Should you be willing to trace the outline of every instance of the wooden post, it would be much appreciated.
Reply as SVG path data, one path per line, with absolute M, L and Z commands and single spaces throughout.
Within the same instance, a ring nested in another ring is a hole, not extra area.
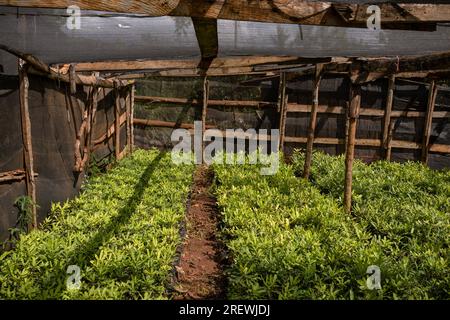
M 21 120 L 22 130 L 23 146 L 26 182 L 27 194 L 33 202 L 32 207 L 32 219 L 30 227 L 36 229 L 38 224 L 37 223 L 36 193 L 36 188 L 34 168 L 34 162 L 32 144 L 31 119 L 30 117 L 28 100 L 29 82 L 27 71 L 28 67 L 23 60 L 19 59 L 18 65 L 19 81 L 19 89 Z
M 209 93 L 209 81 L 208 81 L 206 76 L 204 77 L 203 86 L 203 98 L 202 119 L 202 161 L 204 162 L 205 137 L 206 125 L 207 109 L 208 105 Z
M 130 115 L 130 119 L 131 125 L 130 123 L 131 130 L 130 135 L 131 133 L 131 139 L 130 150 L 131 154 L 134 150 L 134 113 L 135 95 L 135 85 L 133 84 L 131 88 L 131 100 Z
M 348 134 L 348 138 L 346 154 L 345 167 L 345 180 L 344 201 L 344 205 L 346 212 L 350 213 L 352 205 L 352 178 L 353 168 L 354 154 L 355 144 L 357 125 L 357 118 L 358 118 L 361 101 L 361 89 L 360 85 L 356 85 L 352 84 L 351 89 L 351 100 L 349 106 L 349 111 L 348 115 L 349 121 Z
M 131 123 L 132 125 L 131 118 L 131 91 L 129 91 L 133 88 L 129 87 L 128 90 L 126 98 L 126 103 L 125 101 L 126 107 L 126 123 L 127 143 L 127 148 L 129 153 L 130 153 L 131 143 Z
M 286 83 L 286 75 L 284 72 L 280 74 L 280 76 L 279 93 L 277 107 L 278 111 L 280 115 L 279 129 L 280 131 L 279 148 L 282 153 L 284 151 L 285 129 L 287 113 L 287 106 Z
M 389 131 L 391 123 L 391 115 L 392 111 L 394 94 L 395 86 L 395 75 L 391 75 L 389 78 L 388 91 L 387 97 L 386 108 L 384 118 L 383 134 L 382 141 L 382 155 L 384 155 L 385 159 L 388 159 L 388 151 L 387 153 L 388 145 L 388 141 Z M 390 159 L 390 154 L 389 157 Z
M 115 156 L 117 160 L 120 160 L 120 93 L 118 88 L 115 88 L 115 139 Z
M 428 163 L 429 143 L 431 132 L 433 119 L 433 115 L 437 93 L 437 87 L 435 81 L 433 80 L 430 85 L 428 100 L 427 109 L 425 120 L 423 137 L 422 150 L 422 161 L 425 165 Z
M 319 103 L 319 91 L 321 79 L 321 73 L 323 68 L 323 64 L 316 64 L 314 84 L 312 98 L 313 99 L 311 111 L 310 120 L 308 131 L 307 147 L 306 149 L 304 169 L 303 174 L 303 178 L 308 179 L 310 174 L 310 170 L 312 159 L 313 146 L 314 142 L 316 124 L 317 120 L 317 111 Z
M 70 91 L 72 95 L 76 94 L 77 90 L 76 83 L 76 77 L 75 66 L 74 64 L 70 64 L 69 69 L 70 88 Z
M 391 120 L 390 125 L 389 123 L 389 128 L 387 140 L 386 151 L 386 160 L 389 161 L 391 160 L 392 148 L 392 143 L 395 126 L 395 121 Z

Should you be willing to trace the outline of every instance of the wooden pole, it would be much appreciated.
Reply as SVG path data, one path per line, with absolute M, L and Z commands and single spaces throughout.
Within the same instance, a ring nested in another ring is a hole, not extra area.
M 23 146 L 26 181 L 27 194 L 33 202 L 32 207 L 32 214 L 30 227 L 33 229 L 37 229 L 37 219 L 36 196 L 36 188 L 34 168 L 34 163 L 32 143 L 31 120 L 29 110 L 28 98 L 29 90 L 29 81 L 27 71 L 28 67 L 23 60 L 19 59 L 18 65 L 19 81 L 19 88 L 21 119 L 22 130 Z
M 422 162 L 425 164 L 428 164 L 429 144 L 433 119 L 433 115 L 437 93 L 437 89 L 436 82 L 433 80 L 430 85 L 428 100 L 427 109 L 425 120 L 423 137 L 422 150 Z
M 385 159 L 387 159 L 387 155 L 389 130 L 391 122 L 391 115 L 392 111 L 394 94 L 395 86 L 395 75 L 391 75 L 389 78 L 388 91 L 386 105 L 386 109 L 384 117 L 384 121 L 382 143 L 382 155 L 384 155 Z
M 127 143 L 126 142 L 128 151 L 130 151 L 131 143 L 131 98 L 131 91 L 128 91 L 127 94 L 125 103 L 126 105 L 126 125 Z
M 209 95 L 209 82 L 206 77 L 204 77 L 203 86 L 203 99 L 202 120 L 202 159 L 204 160 L 205 139 L 206 123 L 207 111 Z
M 120 109 L 120 93 L 118 88 L 114 88 L 115 94 L 115 105 L 114 103 L 115 109 L 115 141 L 115 156 L 117 160 L 120 160 Z
M 287 107 L 286 84 L 286 75 L 284 72 L 280 74 L 280 76 L 279 93 L 277 107 L 280 117 L 279 128 L 280 132 L 279 147 L 280 151 L 284 151 L 285 126 L 287 114 Z
M 348 139 L 346 152 L 345 169 L 345 178 L 344 201 L 344 207 L 346 212 L 350 213 L 352 205 L 352 177 L 353 169 L 354 153 L 356 136 L 357 124 L 357 118 L 358 118 L 361 101 L 361 89 L 360 85 L 351 85 L 351 100 L 349 106 L 349 111 L 348 116 L 349 120 L 348 135 Z
M 131 98 L 130 117 L 130 122 L 131 122 L 130 126 L 131 132 L 130 131 L 131 137 L 130 150 L 131 154 L 134 150 L 134 113 L 135 95 L 135 87 L 134 83 L 131 87 Z
M 386 149 L 386 160 L 389 161 L 391 160 L 392 150 L 392 145 L 393 137 L 395 126 L 395 121 L 391 120 L 390 125 L 389 123 L 389 128 L 387 140 Z
M 313 146 L 314 142 L 316 124 L 317 120 L 317 114 L 319 102 L 319 91 L 323 66 L 322 64 L 317 64 L 316 66 L 314 84 L 312 99 L 313 99 L 309 125 L 308 132 L 307 148 L 306 149 L 304 169 L 303 174 L 303 178 L 307 179 L 309 178 L 312 159 Z

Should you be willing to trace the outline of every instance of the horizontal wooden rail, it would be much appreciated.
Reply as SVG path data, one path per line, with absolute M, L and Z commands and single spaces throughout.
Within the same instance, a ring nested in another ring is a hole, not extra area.
M 320 105 L 318 108 L 318 113 L 333 114 L 340 114 L 344 115 L 346 113 L 346 109 L 341 106 L 336 106 Z M 425 117 L 425 112 L 413 111 L 392 111 L 391 116 L 392 117 L 421 118 Z M 287 110 L 291 113 L 311 113 L 311 105 L 307 105 L 290 103 Z M 383 117 L 385 114 L 385 110 L 380 109 L 360 108 L 360 116 L 366 116 Z M 446 118 L 450 117 L 450 111 L 435 111 L 433 114 L 433 118 L 439 119 Z
M 225 100 L 208 100 L 208 106 L 242 107 L 255 108 L 273 108 L 277 107 L 276 102 L 245 101 Z M 143 96 L 135 96 L 135 102 L 152 103 L 158 103 L 179 104 L 184 105 L 188 104 L 195 105 L 202 105 L 202 101 L 198 99 L 174 98 L 161 97 Z
M 26 174 L 25 170 L 21 169 L 17 169 L 19 170 L 8 171 L 10 172 L 4 172 L 0 173 L 0 183 L 14 181 L 20 181 L 26 178 Z M 33 175 L 36 177 L 39 175 L 36 173 Z
M 391 143 L 392 148 L 407 149 L 411 149 L 418 150 L 422 148 L 422 145 L 419 143 L 404 141 L 393 140 Z M 345 145 L 345 139 L 333 138 L 315 138 L 314 141 L 315 144 L 330 145 Z M 381 140 L 375 139 L 356 139 L 355 145 L 360 146 L 377 147 L 381 147 Z M 450 145 L 435 144 L 430 147 L 430 152 L 441 153 L 450 153 Z M 286 143 L 299 143 L 304 144 L 308 141 L 306 137 L 286 137 L 285 140 Z
M 190 129 L 194 129 L 194 124 L 181 123 L 165 121 L 156 120 L 138 119 L 134 118 L 133 123 L 134 125 L 149 126 L 154 127 L 175 128 Z M 214 126 L 210 125 L 206 125 L 206 128 L 210 129 L 217 128 Z

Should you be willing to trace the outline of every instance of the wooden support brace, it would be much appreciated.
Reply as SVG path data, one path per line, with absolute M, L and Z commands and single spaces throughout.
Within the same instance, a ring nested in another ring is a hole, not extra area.
M 382 142 L 382 155 L 383 153 L 386 160 L 387 158 L 388 140 L 390 124 L 391 124 L 391 116 L 393 104 L 395 85 L 395 75 L 391 75 L 389 78 L 388 91 L 386 105 L 386 109 L 384 117 L 383 133 Z
M 421 158 L 423 163 L 426 164 L 428 163 L 429 145 L 430 138 L 432 127 L 433 115 L 438 89 L 434 80 L 433 79 L 430 86 L 428 100 L 426 116 L 425 120 L 423 137 L 422 150 L 422 156 Z
M 355 145 L 357 125 L 357 118 L 358 118 L 361 101 L 361 86 L 352 84 L 351 87 L 351 101 L 350 99 L 348 118 L 349 119 L 348 136 L 346 152 L 345 167 L 345 177 L 344 200 L 344 207 L 346 211 L 350 214 L 352 206 L 352 184 L 353 166 Z
M 36 201 L 37 203 L 35 178 L 34 167 L 34 161 L 32 143 L 31 118 L 29 111 L 28 97 L 29 91 L 29 81 L 27 71 L 28 67 L 23 60 L 19 59 L 18 62 L 19 84 L 20 107 L 21 115 L 23 145 L 26 182 L 27 194 L 33 202 L 32 207 L 32 219 L 30 227 L 33 229 L 37 229 L 37 214 Z
M 315 134 L 315 130 L 317 121 L 317 114 L 319 102 L 319 91 L 323 66 L 322 64 L 317 64 L 316 66 L 314 84 L 313 92 L 312 97 L 313 102 L 312 103 L 312 107 L 310 117 L 310 121 L 308 131 L 308 138 L 306 152 L 305 157 L 305 161 L 303 174 L 303 178 L 307 179 L 309 178 L 312 159 L 313 147 Z

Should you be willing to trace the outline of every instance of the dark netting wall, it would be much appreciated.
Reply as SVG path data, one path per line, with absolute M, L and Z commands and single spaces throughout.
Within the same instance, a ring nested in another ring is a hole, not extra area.
M 273 108 L 255 110 L 238 107 L 220 107 L 208 106 L 207 123 L 221 129 L 250 128 L 263 129 L 278 128 L 279 113 Z M 217 100 L 266 101 L 276 103 L 278 95 L 278 81 L 267 81 L 257 85 L 244 85 L 246 77 L 210 78 L 210 99 Z M 137 95 L 201 99 L 202 82 L 201 78 L 148 78 L 137 82 Z M 147 104 L 137 103 L 135 116 L 139 118 L 170 121 L 182 123 L 191 123 L 201 119 L 201 108 L 197 106 L 157 103 Z M 393 111 L 414 111 L 425 112 L 427 107 L 428 93 L 428 85 L 418 81 L 409 81 L 398 79 L 395 87 Z M 349 79 L 329 75 L 323 78 L 320 85 L 319 104 L 331 107 L 346 107 L 349 100 Z M 315 137 L 345 139 L 346 116 L 344 114 L 318 113 Z M 401 140 L 421 144 L 424 125 L 424 117 L 400 117 L 393 119 L 395 126 L 393 140 Z M 142 147 L 156 146 L 167 150 L 173 145 L 170 139 L 173 128 L 152 128 L 136 127 L 135 134 L 137 143 Z M 384 110 L 386 105 L 388 80 L 383 79 L 363 86 L 361 108 Z M 287 83 L 287 93 L 291 104 L 311 105 L 313 84 L 311 79 L 302 78 Z M 358 120 L 357 139 L 382 139 L 384 116 L 363 116 Z M 306 137 L 309 123 L 309 113 L 288 113 L 286 124 L 286 137 Z M 431 143 L 450 145 L 450 127 L 448 118 L 434 119 L 431 137 Z M 355 146 L 356 157 L 369 162 L 381 159 L 380 147 L 366 146 Z M 421 149 L 416 150 L 392 148 L 392 161 L 420 160 Z M 429 166 L 438 169 L 450 167 L 450 155 L 429 153 Z M 435 111 L 450 111 L 450 89 L 441 88 L 438 94 Z M 315 147 L 331 154 L 344 154 L 345 144 L 325 145 L 315 144 Z M 305 144 L 286 142 L 286 154 L 291 154 L 294 148 L 304 148 Z
M 77 174 L 73 172 L 76 134 L 81 124 L 83 111 L 89 101 L 89 95 L 91 88 L 79 86 L 75 95 L 70 95 L 68 85 L 37 76 L 30 76 L 29 105 L 31 122 L 34 163 L 34 169 L 37 174 L 36 185 L 39 223 L 43 220 L 49 211 L 52 202 L 64 201 L 73 197 L 78 193 L 85 173 Z M 0 76 L 0 173 L 24 168 L 22 135 L 18 83 L 18 78 L 14 76 Z M 0 242 L 8 237 L 8 229 L 14 226 L 18 212 L 14 205 L 15 198 L 26 194 L 25 179 L 19 182 L 0 183 Z M 99 89 L 99 101 L 95 124 L 93 128 L 93 140 L 103 135 L 114 123 L 114 92 L 110 89 Z M 109 156 L 113 148 L 112 136 L 104 142 L 98 144 L 92 158 L 101 159 Z M 122 137 L 122 142 L 127 140 Z

